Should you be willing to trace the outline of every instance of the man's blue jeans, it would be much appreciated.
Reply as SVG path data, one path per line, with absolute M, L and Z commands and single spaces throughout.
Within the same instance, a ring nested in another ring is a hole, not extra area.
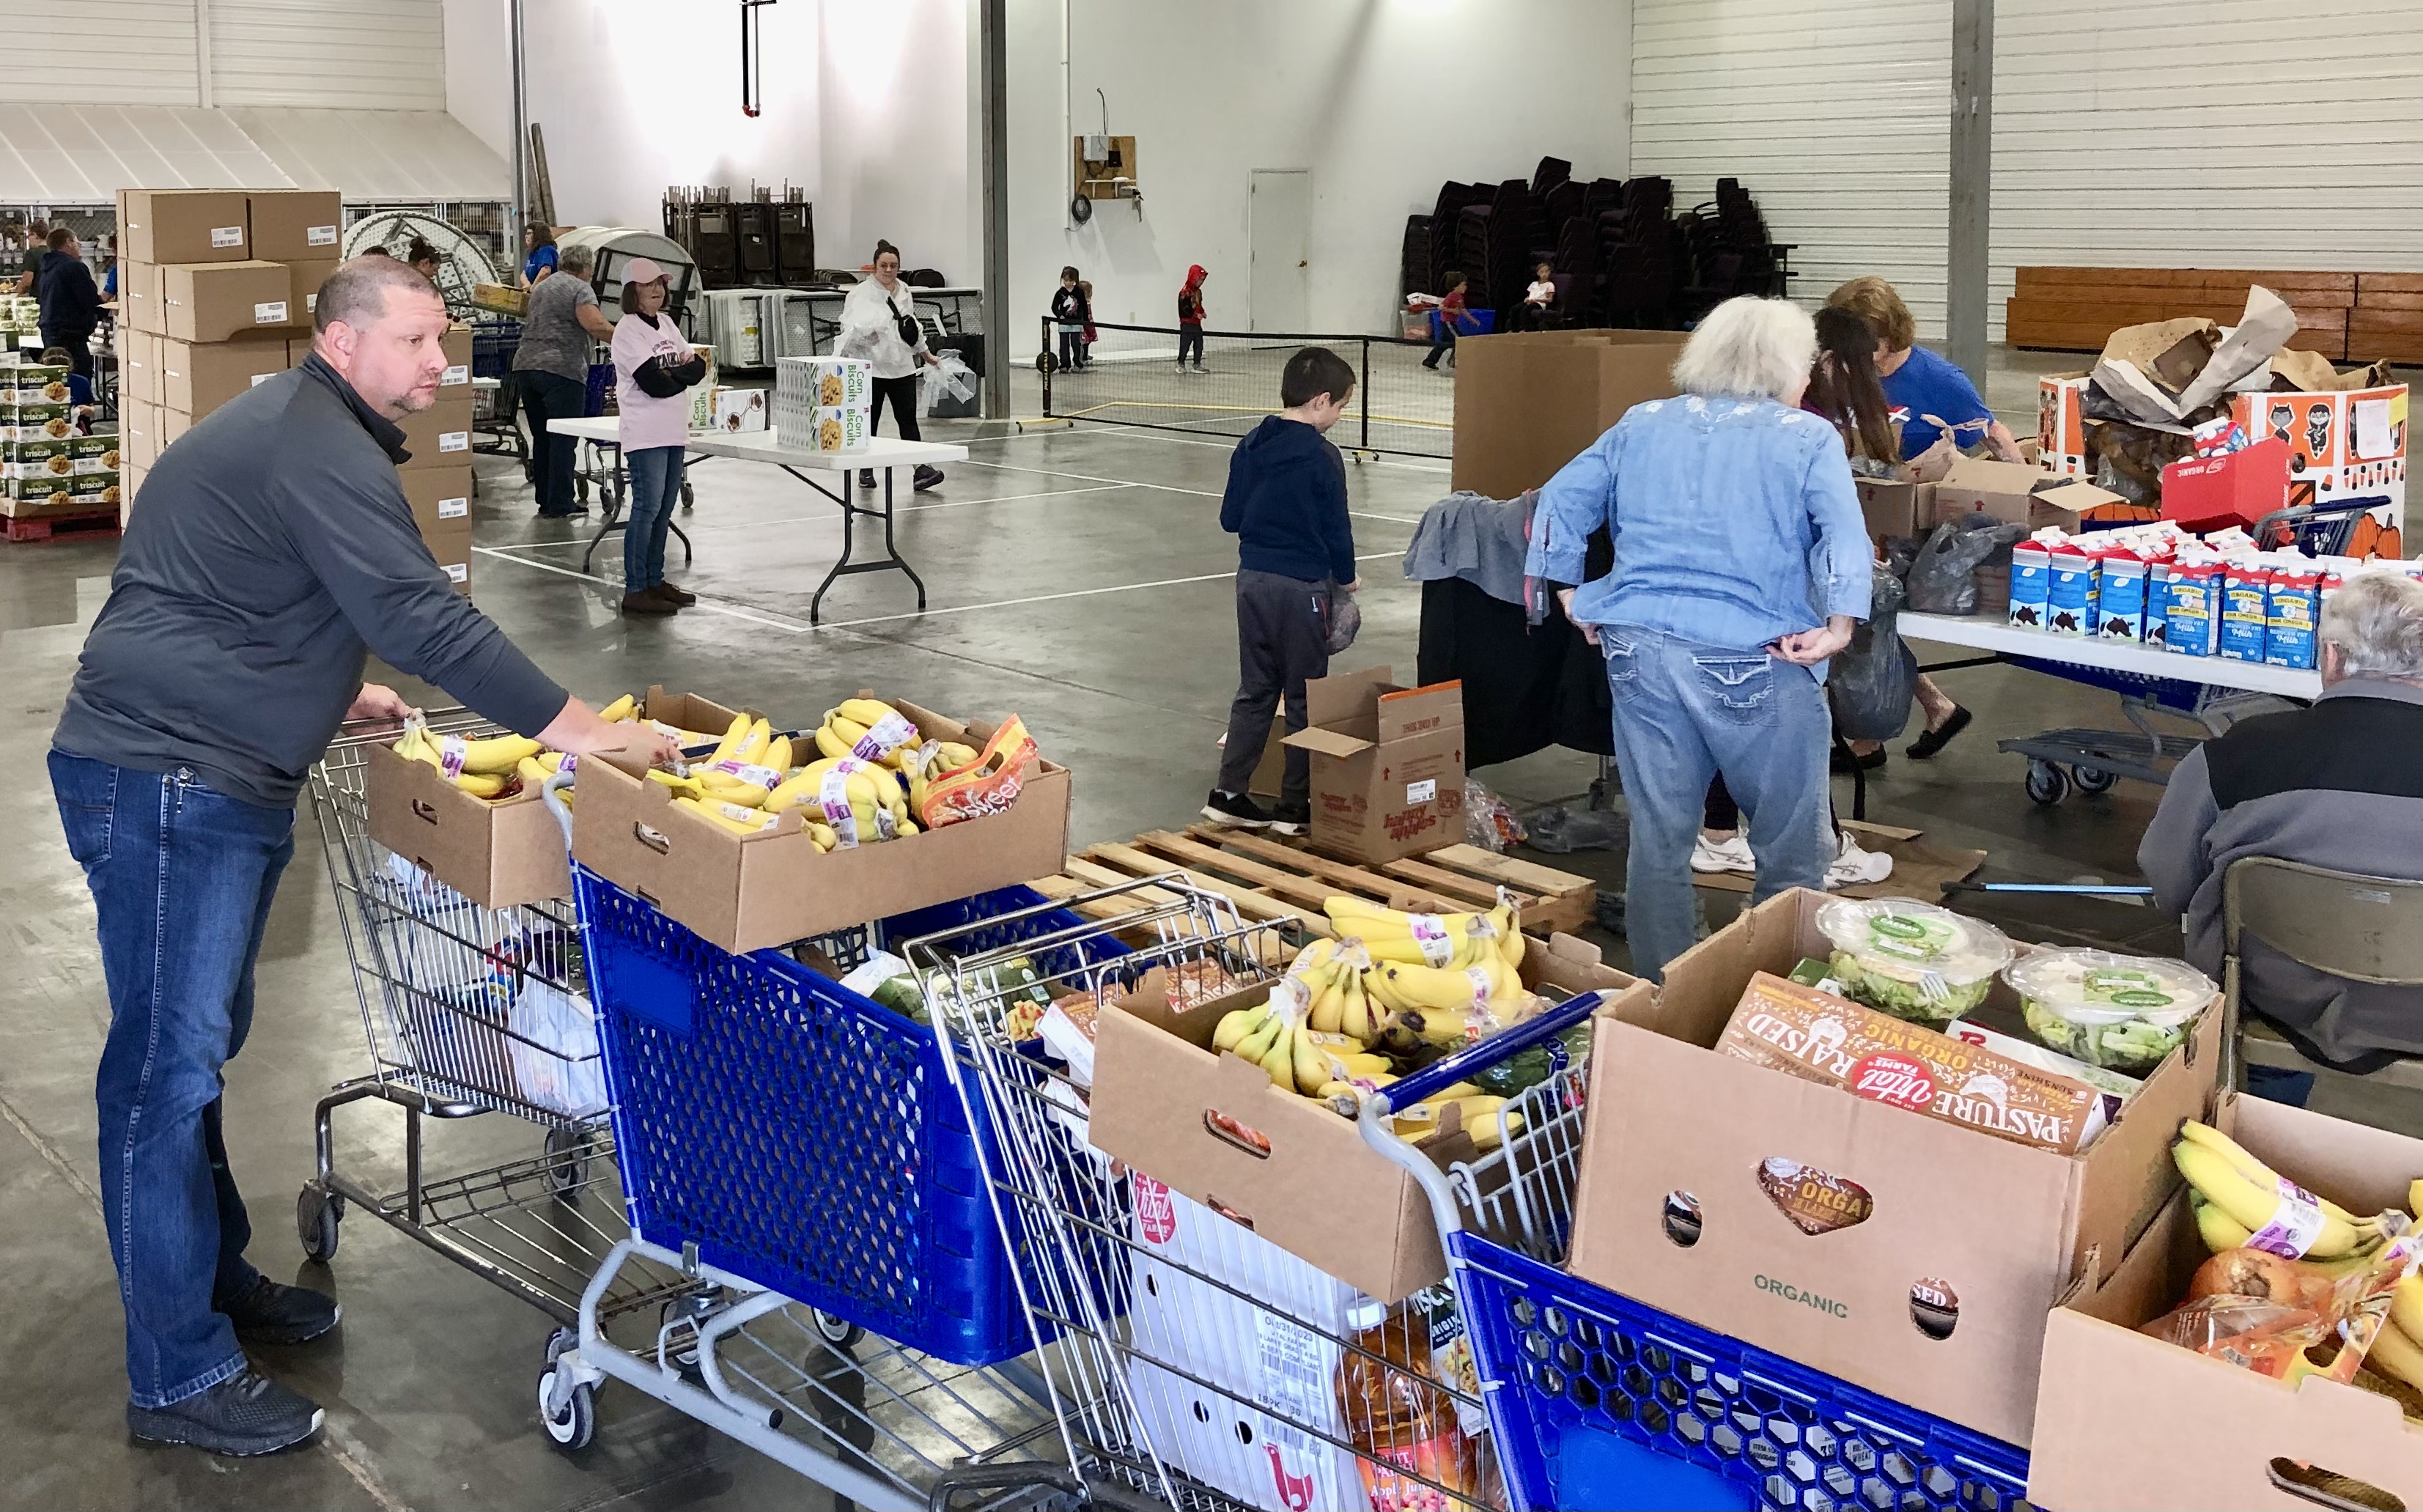
M 69 850 L 83 868 L 95 901 L 112 1018 L 96 1081 L 103 1203 L 126 1319 L 127 1369 L 135 1406 L 163 1408 L 228 1379 L 245 1366 L 230 1320 L 214 1307 L 244 1293 L 258 1276 L 244 1257 L 250 1226 L 228 1162 L 221 1126 L 222 1066 L 243 1047 L 254 1009 L 254 963 L 278 878 L 293 853 L 293 813 L 240 801 L 208 788 L 190 770 L 166 774 L 130 770 L 54 751 L 48 763 Z
M 1640 627 L 1615 624 L 1597 629 L 1612 695 L 1614 746 L 1630 818 L 1625 917 L 1635 974 L 1662 982 L 1664 965 L 1696 943 L 1694 895 L 1688 862 L 1710 779 L 1720 772 L 1749 824 L 1749 841 L 1759 862 L 1753 903 L 1795 886 L 1822 890 L 1834 851 L 1828 767 L 1829 718 L 1822 686 L 1811 671 L 1764 651 L 1711 646 Z
M 687 451 L 680 445 L 631 450 L 624 454 L 628 482 L 628 503 L 624 542 L 626 594 L 637 594 L 663 582 L 666 547 L 684 476 Z

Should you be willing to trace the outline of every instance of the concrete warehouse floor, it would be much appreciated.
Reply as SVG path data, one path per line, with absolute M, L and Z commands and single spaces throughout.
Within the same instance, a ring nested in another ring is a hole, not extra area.
M 330 1409 L 325 1442 L 267 1460 L 233 1461 L 131 1444 L 123 1431 L 119 1312 L 97 1206 L 92 1075 L 108 1014 L 87 891 L 63 845 L 40 765 L 87 628 L 105 597 L 115 546 L 108 540 L 0 547 L 0 764 L 21 775 L 0 790 L 0 829 L 18 843 L 0 879 L 0 1353 L 16 1362 L 0 1380 L 0 1508 L 536 1508 L 823 1506 L 825 1494 L 688 1418 L 615 1385 L 603 1390 L 596 1445 L 576 1457 L 553 1449 L 537 1427 L 532 1388 L 549 1325 L 544 1316 L 356 1212 L 331 1266 L 305 1263 L 288 1215 L 311 1165 L 311 1106 L 327 1087 L 367 1069 L 363 1033 L 316 828 L 307 813 L 264 947 L 253 1041 L 228 1074 L 228 1138 L 256 1218 L 252 1258 L 273 1276 L 334 1290 L 347 1312 L 338 1337 L 263 1356 L 264 1366 Z M 697 472 L 696 565 L 674 573 L 706 600 L 674 620 L 624 621 L 603 582 L 580 577 L 575 529 L 537 520 L 514 462 L 481 458 L 476 600 L 561 680 L 594 701 L 659 683 L 807 718 L 862 686 L 900 691 L 942 710 L 1022 713 L 1045 750 L 1077 770 L 1073 840 L 1081 845 L 1186 821 L 1204 797 L 1233 683 L 1230 543 L 1215 521 L 1227 442 L 1107 429 L 1002 435 L 1003 427 L 961 424 L 974 457 L 900 516 L 899 541 L 932 590 L 924 616 L 896 575 L 847 579 L 827 600 L 828 628 L 806 625 L 807 597 L 839 546 L 835 512 L 773 470 L 719 461 Z M 1872 815 L 1990 851 L 1989 878 L 2133 880 L 2133 850 L 2159 794 L 2136 784 L 2041 810 L 2020 794 L 2020 760 L 1996 754 L 1995 740 L 2052 725 L 2116 720 L 2114 697 L 2011 668 L 1948 674 L 1977 725 L 1934 763 L 1893 760 L 1872 784 Z M 1445 464 L 1388 462 L 1349 469 L 1358 548 L 1367 557 L 1366 630 L 1349 661 L 1413 667 L 1418 597 L 1392 566 L 1424 507 L 1448 490 Z M 2178 947 L 2174 923 L 2118 904 L 2067 901 L 1993 910 L 2017 933 Z M 1590 758 L 1545 753 L 1479 775 L 1521 804 L 1573 797 L 1594 774 Z M 536 1150 L 535 1131 L 493 1116 L 432 1135 L 431 1159 L 471 1165 Z M 372 1110 L 340 1123 L 340 1163 L 399 1181 L 400 1122 Z M 2024 430 L 2034 393 L 2016 380 L 2066 358 L 2003 356 L 1995 393 Z M 2369 1093 L 2356 1111 L 2415 1130 L 2423 1109 Z M 1621 856 L 1592 851 L 1557 862 L 1617 880 Z

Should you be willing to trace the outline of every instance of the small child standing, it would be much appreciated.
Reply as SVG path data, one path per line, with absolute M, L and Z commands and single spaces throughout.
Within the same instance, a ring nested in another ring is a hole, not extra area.
M 1069 265 L 1061 269 L 1059 285 L 1051 299 L 1050 311 L 1054 322 L 1058 340 L 1058 366 L 1062 371 L 1080 370 L 1085 364 L 1084 337 L 1091 317 L 1086 291 L 1075 266 Z
M 1471 319 L 1466 310 L 1465 295 L 1466 280 L 1462 271 L 1450 271 L 1445 276 L 1449 288 L 1437 308 L 1433 348 L 1421 366 L 1437 372 L 1442 356 L 1451 358 L 1459 329 Z
M 1279 805 L 1270 813 L 1247 794 L 1270 736 L 1273 717 L 1283 703 L 1290 733 L 1307 727 L 1307 681 L 1327 674 L 1335 595 L 1359 591 L 1342 459 L 1325 436 L 1350 402 L 1355 380 L 1349 363 L 1325 347 L 1305 347 L 1289 358 L 1281 377 L 1282 412 L 1266 418 L 1233 451 L 1221 513 L 1221 527 L 1240 538 L 1236 595 L 1241 674 L 1216 783 L 1202 812 L 1215 823 L 1299 835 L 1310 824 L 1309 755 L 1301 749 L 1287 749 Z
M 1083 327 L 1080 369 L 1089 370 L 1092 363 L 1091 349 L 1098 340 L 1098 332 L 1094 322 L 1092 301 L 1093 291 L 1090 281 L 1081 279 L 1078 286 L 1084 300 L 1085 318 Z
M 1181 374 L 1187 373 L 1190 349 L 1194 359 L 1193 372 L 1199 374 L 1208 372 L 1203 363 L 1205 307 L 1201 289 L 1209 274 L 1201 264 L 1189 266 L 1185 281 L 1178 296 L 1179 342 L 1178 368 Z

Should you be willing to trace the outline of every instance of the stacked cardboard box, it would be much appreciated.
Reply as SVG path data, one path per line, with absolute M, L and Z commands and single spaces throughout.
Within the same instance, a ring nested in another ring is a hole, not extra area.
M 122 429 L 129 485 L 121 494 L 130 508 L 141 476 L 174 439 L 213 410 L 307 356 L 318 292 L 337 267 L 342 216 L 340 197 L 333 191 L 120 190 L 119 197 Z
M 445 338 L 447 363 L 435 406 L 402 421 L 408 459 L 400 465 L 401 478 L 421 534 L 460 592 L 469 594 L 471 520 L 468 507 L 472 487 L 470 438 L 473 420 L 472 334 L 468 326 L 455 326 Z

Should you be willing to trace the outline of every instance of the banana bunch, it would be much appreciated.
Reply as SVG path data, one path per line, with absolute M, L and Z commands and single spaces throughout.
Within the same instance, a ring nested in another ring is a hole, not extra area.
M 408 722 L 404 733 L 391 749 L 404 759 L 420 761 L 438 770 L 454 786 L 477 798 L 495 799 L 509 792 L 520 763 L 544 752 L 538 742 L 516 736 L 470 740 L 451 736 L 433 737 L 418 720 Z
M 1402 963 L 1445 969 L 1475 967 L 1493 956 L 1512 974 L 1520 970 L 1524 949 L 1514 908 L 1505 900 L 1485 914 L 1420 915 L 1399 912 L 1353 896 L 1331 896 L 1322 908 L 1340 934 L 1359 938 L 1373 961 Z
M 2364 1369 L 2423 1393 L 2423 1345 L 2416 1342 L 2423 1339 L 2423 1276 L 2408 1274 L 2396 1282 L 2387 1317 L 2383 1320 L 2363 1358 Z
M 742 836 L 755 835 L 771 829 L 780 822 L 780 815 L 736 804 L 685 795 L 673 799 L 675 805 L 685 807 L 709 820 Z M 832 828 L 816 820 L 803 820 L 802 828 L 820 853 L 836 848 L 839 839 Z
M 849 698 L 827 712 L 812 737 L 818 752 L 828 759 L 853 759 L 898 773 L 907 801 L 904 820 L 922 811 L 926 788 L 932 779 L 975 762 L 980 753 L 965 743 L 922 740 L 917 724 L 879 699 Z
M 1472 1137 L 1476 1147 L 1484 1151 L 1496 1148 L 1524 1125 L 1521 1114 L 1507 1109 L 1507 1097 L 1483 1093 L 1470 1083 L 1456 1083 L 1417 1106 L 1390 1114 L 1391 1130 L 1402 1138 L 1418 1140 L 1447 1128 L 1446 1110 L 1451 1106 L 1459 1110 L 1461 1128 Z
M 900 773 L 851 756 L 823 758 L 804 766 L 763 796 L 763 808 L 775 815 L 794 806 L 803 808 L 813 817 L 820 816 L 837 835 L 844 829 L 844 811 L 847 816 L 846 842 L 854 846 L 914 835 L 919 831 L 911 815 L 909 786 Z
M 1316 1032 L 1351 1038 L 1358 1050 L 1373 1039 L 1379 1027 L 1365 989 L 1365 974 L 1373 964 L 1368 952 L 1354 940 L 1323 937 L 1309 944 L 1290 965 L 1289 977 L 1302 981 L 1311 995 L 1307 1014 L 1308 1028 Z
M 2409 1225 L 2401 1213 L 2359 1218 L 2327 1200 L 2304 1193 L 2217 1130 L 2195 1121 L 2187 1121 L 2172 1149 L 2173 1161 L 2189 1186 L 2201 1238 L 2215 1250 L 2244 1246 L 2255 1233 L 2267 1229 L 2287 1204 L 2309 1202 L 2317 1217 L 2305 1224 L 2288 1222 L 2271 1232 L 2303 1247 L 2294 1257 L 2322 1262 L 2361 1259 Z

